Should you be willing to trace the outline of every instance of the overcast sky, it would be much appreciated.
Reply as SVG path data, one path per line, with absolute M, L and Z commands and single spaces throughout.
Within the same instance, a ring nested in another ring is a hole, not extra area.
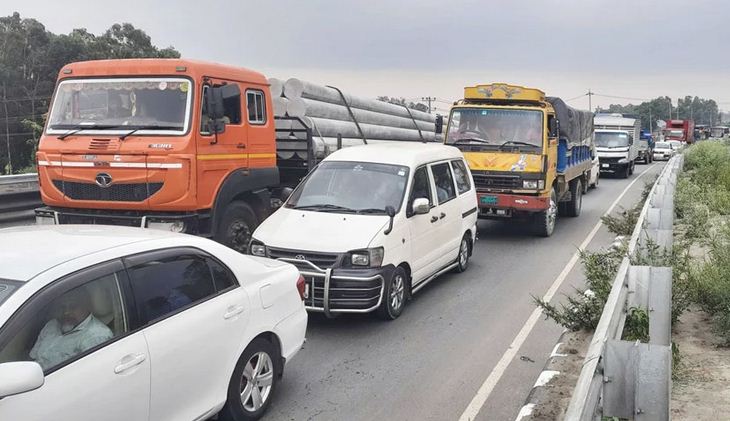
M 615 103 L 639 103 L 644 97 L 696 95 L 717 100 L 723 110 L 730 110 L 730 4 L 725 0 L 561 0 L 458 0 L 383 1 L 377 0 L 277 0 L 261 1 L 235 0 L 116 0 L 5 0 L 6 16 L 15 11 L 43 22 L 51 32 L 64 33 L 81 26 L 98 35 L 115 22 L 129 22 L 146 31 L 159 47 L 174 46 L 184 57 L 215 61 L 251 68 L 278 78 L 298 77 L 317 83 L 335 85 L 347 92 L 365 96 L 387 95 L 418 99 L 424 96 L 437 96 L 440 112 L 461 95 L 464 86 L 499 81 L 541 88 L 551 95 L 571 99 L 591 90 L 599 94 L 640 99 L 633 101 L 594 95 L 593 106 Z M 572 100 L 571 105 L 588 108 L 587 96 Z

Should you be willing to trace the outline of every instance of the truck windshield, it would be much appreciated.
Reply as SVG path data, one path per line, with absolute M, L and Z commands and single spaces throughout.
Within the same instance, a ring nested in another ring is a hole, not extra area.
M 89 134 L 96 132 L 110 133 L 109 131 L 123 133 L 130 130 L 126 127 L 139 129 L 137 134 L 184 134 L 187 130 L 189 123 L 191 95 L 191 81 L 180 78 L 118 78 L 114 79 L 78 79 L 62 81 L 57 88 L 49 119 L 47 134 L 60 134 L 79 129 L 88 129 Z
M 625 147 L 629 145 L 629 137 L 627 133 L 596 132 L 595 133 L 595 144 L 599 147 Z
M 17 290 L 21 283 L 16 281 L 12 281 L 4 279 L 0 279 L 0 304 L 2 304 L 11 294 Z
M 667 131 L 667 137 L 674 138 L 683 138 L 684 133 L 683 130 L 669 130 L 671 131 Z
M 390 205 L 398 212 L 402 202 L 409 174 L 409 168 L 404 166 L 373 163 L 331 161 L 320 164 L 297 188 L 290 197 L 285 206 L 289 208 L 310 210 L 315 211 L 372 214 L 385 214 L 385 208 Z
M 542 112 L 533 110 L 494 109 L 482 108 L 459 108 L 453 110 L 451 114 L 446 139 L 446 144 L 486 144 L 499 146 L 511 143 L 526 146 L 542 147 L 543 137 L 543 127 Z

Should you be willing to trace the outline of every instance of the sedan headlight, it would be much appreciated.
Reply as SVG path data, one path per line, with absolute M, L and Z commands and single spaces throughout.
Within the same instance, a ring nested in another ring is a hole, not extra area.
M 266 257 L 266 247 L 263 243 L 259 242 L 261 241 L 253 240 L 250 245 L 250 251 L 251 255 L 262 257 Z
M 384 255 L 384 251 L 383 247 L 378 247 L 350 252 L 350 262 L 352 266 L 371 267 L 380 267 L 382 264 Z

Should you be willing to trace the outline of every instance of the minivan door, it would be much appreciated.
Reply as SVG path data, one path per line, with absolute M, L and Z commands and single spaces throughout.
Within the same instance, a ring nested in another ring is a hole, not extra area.
M 450 166 L 448 162 L 440 162 L 442 163 L 431 164 L 430 169 L 432 173 L 433 181 L 438 203 L 437 210 L 438 221 L 435 224 L 435 237 L 437 237 L 439 242 L 438 269 L 446 266 L 451 263 L 455 262 L 458 255 L 458 250 L 462 236 L 462 214 L 460 201 L 457 198 L 457 194 L 453 175 Z
M 433 195 L 433 185 L 430 173 L 427 166 L 422 166 L 415 171 L 410 193 L 406 205 L 410 236 L 410 253 L 412 265 L 412 277 L 414 286 L 428 277 L 437 270 L 436 257 L 439 251 L 439 238 L 434 231 L 435 224 L 439 221 L 438 212 Z M 416 198 L 425 198 L 429 200 L 430 208 L 429 214 L 414 214 L 412 209 L 413 203 Z

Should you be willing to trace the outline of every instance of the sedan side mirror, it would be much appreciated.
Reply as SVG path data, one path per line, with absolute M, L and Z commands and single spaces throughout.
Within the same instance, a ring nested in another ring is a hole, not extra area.
M 412 210 L 414 214 L 426 214 L 430 212 L 430 204 L 428 198 L 417 198 L 413 201 Z
M 44 383 L 44 375 L 43 370 L 38 363 L 29 361 L 21 361 L 19 362 L 11 362 L 0 364 L 0 398 L 25 393 L 40 388 Z

